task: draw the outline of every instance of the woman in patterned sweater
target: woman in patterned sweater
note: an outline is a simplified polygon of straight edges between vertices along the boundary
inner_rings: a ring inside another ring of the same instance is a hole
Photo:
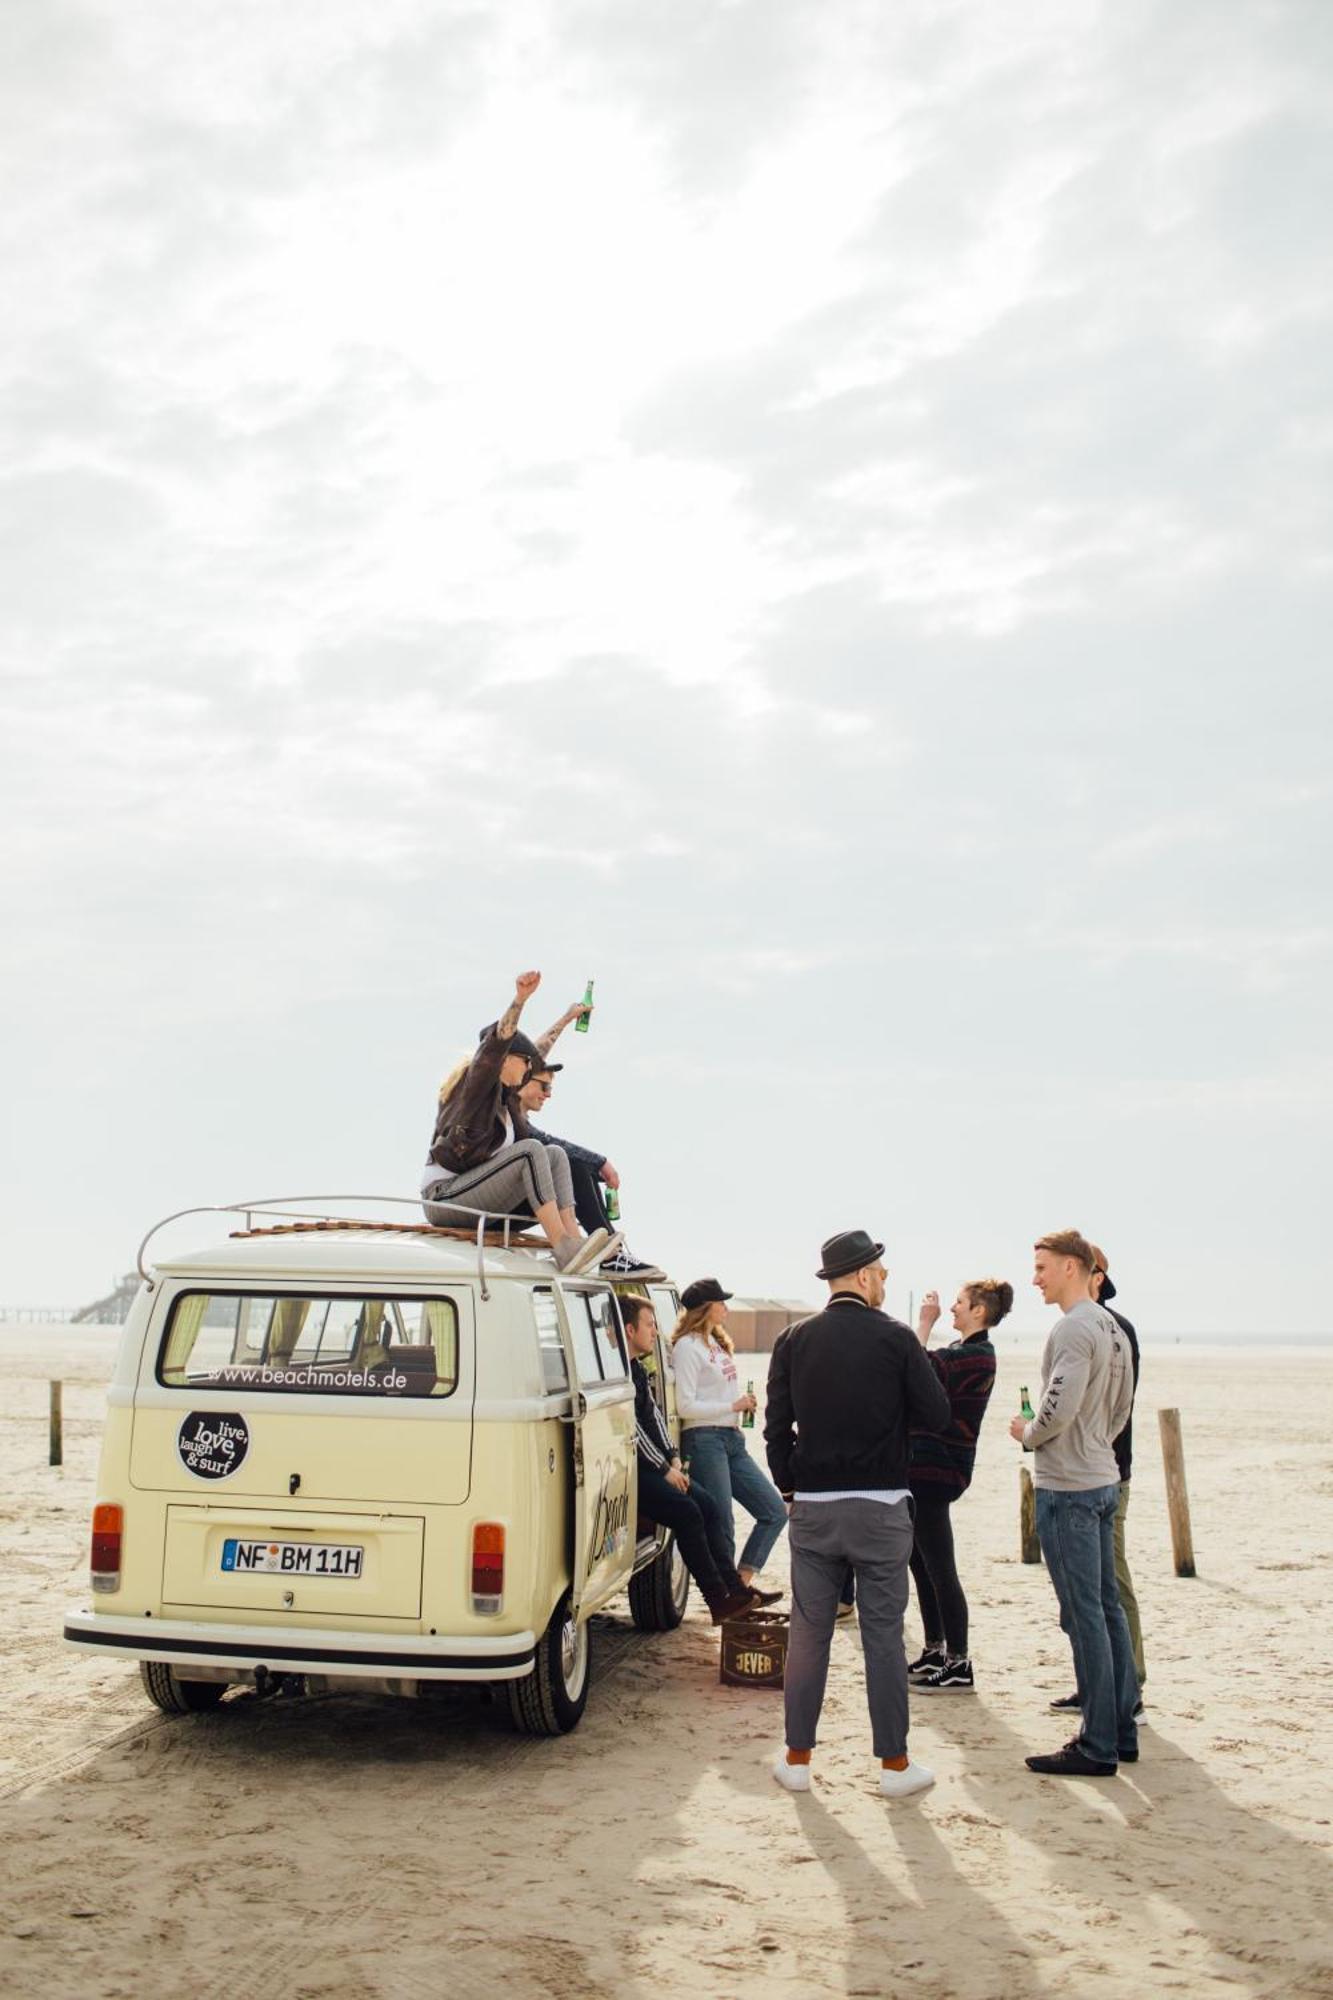
[[[957,1573],[950,1508],[971,1482],[978,1435],[995,1381],[996,1356],[988,1334],[1011,1310],[1014,1290],[1007,1282],[988,1278],[963,1285],[952,1307],[952,1321],[959,1338],[944,1349],[927,1354],[949,1397],[952,1419],[941,1434],[912,1433],[909,1480],[915,1506],[914,1547],[911,1564],[925,1636],[924,1652],[908,1667],[912,1685],[928,1693],[968,1693],[975,1687],[968,1649],[968,1604]],[[927,1293],[919,1316],[918,1337],[925,1348],[941,1311],[937,1293]]]

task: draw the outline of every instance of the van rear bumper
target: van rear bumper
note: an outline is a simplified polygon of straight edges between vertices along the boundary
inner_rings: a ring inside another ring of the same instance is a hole
[[[532,1671],[537,1637],[530,1631],[485,1638],[398,1637],[390,1634],[350,1635],[347,1631],[208,1624],[195,1621],[117,1618],[79,1607],[65,1614],[64,1641],[77,1649],[187,1668],[192,1664],[251,1670],[262,1664],[273,1672],[304,1672],[381,1678],[390,1673],[409,1678],[449,1681],[482,1681],[523,1678]]]

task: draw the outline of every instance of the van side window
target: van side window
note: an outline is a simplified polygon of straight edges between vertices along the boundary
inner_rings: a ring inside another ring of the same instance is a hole
[[[458,1317],[452,1299],[331,1295],[186,1292],[174,1299],[158,1358],[157,1380],[165,1386],[187,1390],[242,1388],[267,1392],[447,1397],[458,1381]]]
[[[626,1380],[628,1373],[618,1309],[611,1292],[596,1292],[588,1300],[604,1378],[609,1381]]]
[[[649,1297],[663,1341],[668,1344],[679,1317],[679,1303],[675,1291],[663,1286],[654,1285],[647,1288]]]
[[[543,1387],[548,1394],[568,1389],[568,1372],[554,1295],[549,1287],[534,1288],[532,1296],[541,1359]]]
[[[590,1307],[591,1302],[587,1295],[566,1290],[564,1300],[569,1319],[579,1379],[584,1385],[597,1385],[602,1379],[603,1374],[599,1343],[594,1328]]]

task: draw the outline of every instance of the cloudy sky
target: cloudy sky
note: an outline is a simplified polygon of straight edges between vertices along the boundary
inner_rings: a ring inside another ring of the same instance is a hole
[[[214,0],[10,0],[4,10],[0,508],[3,512],[4,1176],[0,1300],[75,1303],[106,1288],[156,1214],[243,1195],[414,1190],[440,1075],[533,964],[540,1028],[595,975],[600,1008],[554,1098],[549,1125],[607,1150],[622,1172],[630,1242],[687,1278],[715,1270],[735,1289],[812,1297],[819,1239],[859,1223],[887,1237],[895,1301],[995,1269],[1025,1296],[1035,1233],[1076,1222],[1105,1242],[1128,1309],[1147,1331],[1329,1328],[1322,1260],[1333,1071],[1328,1048],[1330,259],[1333,16],[1321,0],[852,0],[817,8],[787,0]]]

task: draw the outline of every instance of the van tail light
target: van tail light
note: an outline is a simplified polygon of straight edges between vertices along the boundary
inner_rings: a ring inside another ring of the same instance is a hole
[[[119,1504],[99,1503],[93,1509],[90,1567],[92,1590],[97,1593],[115,1592],[120,1588],[123,1533],[123,1509]]]
[[[503,1599],[505,1550],[505,1528],[499,1523],[478,1523],[474,1525],[472,1540],[471,1600],[473,1614],[492,1615],[501,1612]]]

